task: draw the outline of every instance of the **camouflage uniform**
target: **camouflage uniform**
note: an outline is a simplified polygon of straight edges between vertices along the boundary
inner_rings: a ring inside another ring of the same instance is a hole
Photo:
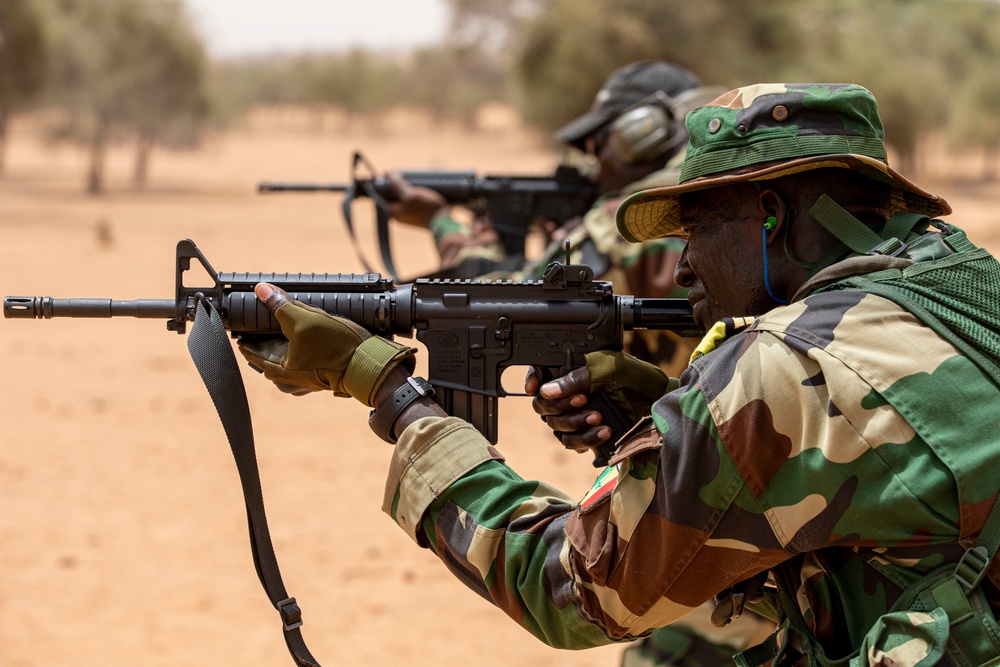
[[[651,417],[617,453],[613,464],[579,503],[542,483],[523,481],[499,461],[503,458],[463,421],[427,419],[406,431],[398,446],[385,507],[414,538],[426,542],[461,578],[543,640],[570,649],[635,637],[668,623],[745,578],[767,569],[793,585],[811,627],[832,656],[849,653],[899,596],[901,588],[880,572],[887,566],[910,579],[962,556],[960,541],[976,535],[997,493],[997,480],[989,471],[1000,454],[1000,433],[994,420],[973,419],[955,406],[979,406],[995,415],[1000,393],[969,361],[912,315],[880,297],[836,292],[815,295],[764,317],[693,364],[683,377],[683,387],[660,400]],[[968,445],[951,449],[956,461],[945,460],[926,440],[935,436]],[[843,590],[864,596],[862,604],[842,605]],[[885,340],[908,341],[904,349],[886,349]],[[924,415],[913,425],[903,414]]]
[[[877,254],[829,262],[784,307],[713,330],[674,390],[663,397],[622,442],[608,467],[585,496],[576,499],[540,482],[521,479],[468,423],[454,418],[424,418],[407,427],[398,442],[385,490],[383,509],[418,543],[432,549],[461,580],[542,640],[554,646],[575,649],[635,639],[682,617],[720,592],[768,570],[771,577],[755,607],[780,619],[797,617],[816,643],[782,625],[778,665],[829,663],[863,649],[859,664],[923,666],[940,662],[950,620],[931,608],[890,614],[909,585],[940,566],[958,562],[977,538],[1000,492],[999,479],[990,472],[1000,458],[1000,387],[966,349],[893,300],[859,290],[817,291],[852,276],[877,276],[914,267],[914,260]],[[894,212],[949,213],[948,204],[897,176],[880,159],[881,126],[866,128],[846,123],[831,133],[850,150],[829,152],[821,137],[844,118],[821,109],[843,98],[858,117],[878,120],[874,108],[855,110],[871,96],[858,86],[781,86],[736,91],[688,122],[692,148],[722,131],[760,139],[758,161],[783,160],[795,170],[832,166],[855,169],[891,185]],[[636,195],[619,211],[619,228],[637,241],[679,229],[676,189]],[[985,653],[1000,658],[1000,632],[993,616],[1000,610],[1000,570],[994,560],[982,585]],[[1000,291],[995,280],[979,289],[989,323],[1000,321]],[[724,167],[695,169],[688,188],[711,187],[712,178],[696,178],[740,166],[727,159]],[[820,115],[817,133],[782,124],[800,113]],[[772,130],[781,137],[807,137],[795,154],[765,140]],[[986,343],[996,365],[1000,347],[994,339]],[[709,130],[697,135],[691,124],[703,122]]]

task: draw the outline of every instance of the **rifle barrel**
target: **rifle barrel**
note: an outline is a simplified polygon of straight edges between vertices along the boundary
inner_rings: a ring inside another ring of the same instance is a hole
[[[633,329],[661,330],[670,329],[681,335],[696,336],[701,336],[703,333],[693,319],[691,308],[685,298],[634,298]]]
[[[55,299],[51,297],[17,297],[9,296],[4,298],[3,308],[4,318],[47,319],[54,317],[105,318],[121,316],[129,316],[139,318],[173,318],[178,310],[174,300],[147,299],[125,300],[94,298],[81,298]]]
[[[287,183],[273,183],[265,182],[258,184],[258,191],[262,193],[273,192],[308,192],[315,191],[346,192],[348,185],[332,184],[309,184]]]

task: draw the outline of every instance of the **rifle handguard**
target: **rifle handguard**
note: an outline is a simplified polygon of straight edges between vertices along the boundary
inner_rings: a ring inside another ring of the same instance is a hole
[[[410,376],[379,408],[371,411],[369,418],[369,425],[375,434],[390,444],[395,445],[397,440],[394,434],[395,425],[399,417],[410,404],[422,397],[433,397],[435,393],[434,387],[424,378]]]

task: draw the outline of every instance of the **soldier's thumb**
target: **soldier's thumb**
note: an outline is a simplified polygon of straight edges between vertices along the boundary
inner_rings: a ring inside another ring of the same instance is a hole
[[[254,289],[256,296],[267,307],[270,312],[274,313],[283,305],[291,301],[287,293],[282,288],[263,282],[257,284]]]

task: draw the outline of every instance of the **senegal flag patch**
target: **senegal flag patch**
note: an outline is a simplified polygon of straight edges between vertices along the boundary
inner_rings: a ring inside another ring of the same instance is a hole
[[[618,466],[613,466],[605,469],[597,479],[591,489],[585,496],[580,503],[581,510],[585,511],[598,503],[603,499],[611,494],[616,486],[618,478]]]

